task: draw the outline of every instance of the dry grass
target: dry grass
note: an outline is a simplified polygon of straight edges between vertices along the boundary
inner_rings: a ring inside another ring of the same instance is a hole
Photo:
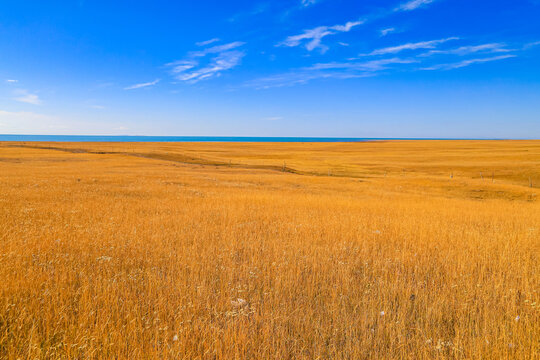
[[[425,141],[346,144],[221,144],[211,143],[151,144],[62,144],[0,143],[0,359],[135,359],[139,358],[212,359],[501,359],[505,358],[536,359],[540,358],[540,204],[537,199],[540,181],[540,141],[442,142]]]

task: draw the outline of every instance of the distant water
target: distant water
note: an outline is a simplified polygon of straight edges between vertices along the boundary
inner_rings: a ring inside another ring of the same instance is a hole
[[[0,141],[23,141],[34,142],[38,141],[49,142],[357,142],[383,140],[416,140],[405,138],[343,138],[321,137],[231,137],[209,136],[97,136],[75,135],[4,135],[0,134]],[[426,140],[443,140],[441,139],[423,139]]]

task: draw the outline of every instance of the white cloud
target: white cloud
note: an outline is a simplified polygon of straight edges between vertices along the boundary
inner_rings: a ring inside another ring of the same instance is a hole
[[[317,0],[301,0],[301,2],[302,6],[307,7],[311,5],[313,5],[319,1]]]
[[[240,64],[241,60],[245,55],[245,53],[241,51],[227,51],[229,52],[224,52],[213,58],[210,63],[206,66],[193,71],[181,71],[176,66],[175,71],[178,75],[175,77],[179,80],[186,81],[193,83],[220,75],[220,72],[231,69]]]
[[[346,32],[350,31],[353,27],[363,24],[365,22],[362,20],[360,21],[350,21],[343,25],[336,25],[330,28],[333,30],[336,30],[342,32]]]
[[[183,72],[193,68],[197,66],[198,65],[198,61],[192,60],[179,60],[166,64],[165,66],[171,67],[171,70],[174,74]]]
[[[192,53],[188,54],[193,57],[203,57],[209,54],[219,53],[237,48],[242,46],[246,43],[243,42],[238,41],[230,43],[227,44],[214,46],[201,51],[190,52]]]
[[[310,40],[305,47],[309,52],[315,48],[320,47],[324,51],[328,48],[321,46],[321,41],[323,37],[333,34],[334,32],[329,31],[327,26],[322,26],[313,29],[307,30],[302,34],[293,36],[289,36],[286,40],[277,45],[281,45],[289,47],[294,47],[299,45],[304,40]]]
[[[153,80],[155,81],[145,83],[135,84],[124,88],[124,90],[130,90],[142,88],[146,87],[153,86],[160,82],[160,79]]]
[[[239,65],[242,59],[245,55],[245,51],[235,50],[239,47],[244,46],[244,42],[237,41],[226,44],[212,47],[199,51],[190,52],[186,59],[176,61],[166,64],[176,79],[182,81],[190,83],[194,83],[214,77],[220,76],[222,71],[229,70]],[[205,57],[211,54],[217,54],[206,61],[206,65],[200,65]]]
[[[283,119],[283,117],[279,116],[274,116],[272,117],[268,117],[264,118],[264,120],[273,121],[278,121]]]
[[[310,81],[318,79],[341,79],[362,78],[376,76],[378,72],[389,69],[392,64],[407,64],[419,62],[418,60],[412,59],[391,58],[387,59],[382,59],[363,62],[354,62],[340,63],[336,62],[330,63],[321,63],[308,67],[299,69],[292,71],[263,78],[257,79],[246,84],[247,86],[262,89],[277,87],[290,86],[300,84],[304,84]]]
[[[19,80],[11,79],[7,79],[6,82],[9,83],[17,83],[18,81]]]
[[[17,95],[17,97],[13,98],[14,100],[25,103],[36,105],[40,105],[42,102],[38,95],[29,93],[28,91],[23,89],[20,89],[15,91],[15,95]]]
[[[305,43],[305,47],[309,52],[319,47],[323,53],[328,50],[327,46],[320,44],[323,38],[329,35],[334,35],[340,32],[348,32],[354,27],[363,24],[363,20],[348,22],[343,25],[325,26],[321,26],[311,29],[306,30],[302,33],[297,35],[287,37],[283,42],[277,44],[276,46],[295,47]]]
[[[397,11],[409,11],[414,10],[420,7],[431,3],[435,1],[433,0],[412,0],[402,4],[394,10]]]
[[[537,42],[532,42],[524,45],[523,48],[525,50],[529,49],[536,46],[540,45],[540,41],[535,41]]]
[[[434,55],[441,54],[460,55],[462,56],[474,53],[481,52],[495,53],[500,52],[510,52],[511,50],[505,48],[506,45],[502,43],[488,43],[490,44],[485,44],[470,46],[464,46],[452,49],[444,50],[432,50],[424,54],[419,55],[424,57]]]
[[[437,45],[450,41],[460,39],[456,37],[449,37],[451,38],[413,43],[409,43],[397,46],[384,48],[376,50],[368,54],[364,54],[361,56],[372,55],[376,55],[395,54],[406,50],[429,49],[433,49],[437,47]]]
[[[244,85],[258,89],[265,89],[290,86],[309,83],[307,82],[318,79],[326,79],[330,78],[339,79],[345,79],[374,76],[370,74],[351,74],[337,71],[331,72],[302,70],[304,71],[293,71],[261,78],[248,82]]]
[[[460,62],[454,63],[440,64],[429,67],[423,68],[419,70],[449,70],[461,68],[469,66],[474,64],[483,63],[502,60],[516,57],[516,55],[503,55],[501,56],[492,57],[486,58],[482,58],[465,60]]]
[[[369,61],[365,62],[329,63],[322,63],[316,64],[308,68],[312,70],[344,69],[360,71],[369,72],[373,72],[378,71],[385,70],[389,67],[386,65],[397,64],[409,64],[418,62],[418,60],[412,59],[390,58],[386,59],[382,59]]]
[[[205,41],[199,42],[196,43],[196,45],[200,47],[204,46],[220,41],[220,39],[218,38],[214,38]]]
[[[380,30],[380,36],[384,37],[385,36],[386,36],[391,33],[395,31],[396,29],[392,27],[393,28],[388,28]]]

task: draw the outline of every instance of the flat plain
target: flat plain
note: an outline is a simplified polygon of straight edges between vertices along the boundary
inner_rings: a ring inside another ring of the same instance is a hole
[[[540,348],[540,141],[383,141],[350,143],[0,143],[0,359],[467,359],[539,359]]]

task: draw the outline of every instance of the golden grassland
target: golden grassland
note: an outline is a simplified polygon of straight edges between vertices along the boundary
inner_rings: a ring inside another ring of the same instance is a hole
[[[0,359],[421,359],[540,359],[540,205],[538,198],[540,179],[540,141],[392,141],[361,143],[276,143],[0,143]]]

